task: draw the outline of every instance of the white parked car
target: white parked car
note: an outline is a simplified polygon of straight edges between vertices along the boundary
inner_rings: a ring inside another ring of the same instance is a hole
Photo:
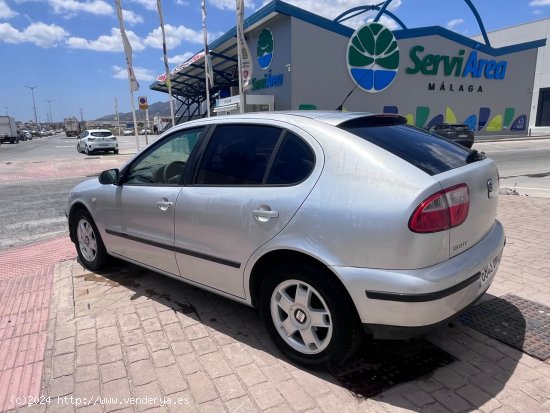
[[[407,119],[398,115],[312,111],[247,114],[215,117],[185,123],[172,128],[119,169],[104,170],[98,178],[81,183],[70,192],[67,211],[70,233],[83,266],[96,271],[108,265],[110,256],[121,258],[259,309],[274,343],[293,361],[307,366],[337,365],[354,353],[364,332],[376,338],[410,338],[449,321],[481,297],[492,283],[506,242],[503,227],[496,218],[499,178],[495,163],[479,152],[405,124]]]
[[[84,130],[79,137],[79,140],[77,144],[77,152],[84,152],[88,155],[94,152],[105,151],[111,151],[115,154],[119,154],[118,140],[112,133],[112,132],[106,129],[98,129],[94,130]]]

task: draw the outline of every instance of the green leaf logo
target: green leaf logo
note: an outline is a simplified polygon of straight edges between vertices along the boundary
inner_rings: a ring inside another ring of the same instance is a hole
[[[357,29],[351,37],[348,44],[347,57],[348,70],[354,82],[365,91],[375,93],[386,89],[393,81],[396,77],[399,65],[399,50],[396,39],[391,31],[381,23],[371,22]]]
[[[267,69],[270,65],[273,57],[274,41],[273,34],[269,28],[264,28],[260,33],[257,45],[257,57],[259,65],[262,69]]]

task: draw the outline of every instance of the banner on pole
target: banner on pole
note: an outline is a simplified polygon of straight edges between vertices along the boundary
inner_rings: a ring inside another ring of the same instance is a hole
[[[244,37],[244,0],[236,0],[237,18],[237,43],[241,51],[241,55],[239,73],[243,90],[247,89],[249,87],[252,76],[252,62],[249,48]]]
[[[137,81],[132,65],[132,48],[125,31],[122,12],[121,4],[120,0],[115,0],[116,7],[117,11],[117,15],[119,22],[121,35],[124,49],[128,72],[129,79],[131,84],[131,90],[136,92],[139,88],[139,84]]]

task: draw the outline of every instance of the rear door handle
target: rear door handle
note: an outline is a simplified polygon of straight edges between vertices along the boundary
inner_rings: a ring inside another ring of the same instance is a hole
[[[159,209],[163,211],[166,211],[174,206],[174,203],[169,201],[159,201],[155,203]]]
[[[253,215],[257,217],[268,218],[277,218],[279,217],[279,213],[277,211],[267,210],[263,210],[257,209],[252,211]]]

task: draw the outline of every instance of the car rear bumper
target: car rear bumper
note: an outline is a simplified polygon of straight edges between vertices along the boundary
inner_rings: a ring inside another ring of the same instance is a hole
[[[331,267],[340,277],[349,291],[357,309],[359,316],[367,331],[371,332],[375,338],[408,338],[421,335],[433,328],[452,319],[480,298],[490,286],[496,273],[505,242],[504,229],[498,220],[486,236],[472,248],[442,263],[426,268],[414,270],[387,270],[345,267]],[[488,269],[492,269],[488,275]]]

